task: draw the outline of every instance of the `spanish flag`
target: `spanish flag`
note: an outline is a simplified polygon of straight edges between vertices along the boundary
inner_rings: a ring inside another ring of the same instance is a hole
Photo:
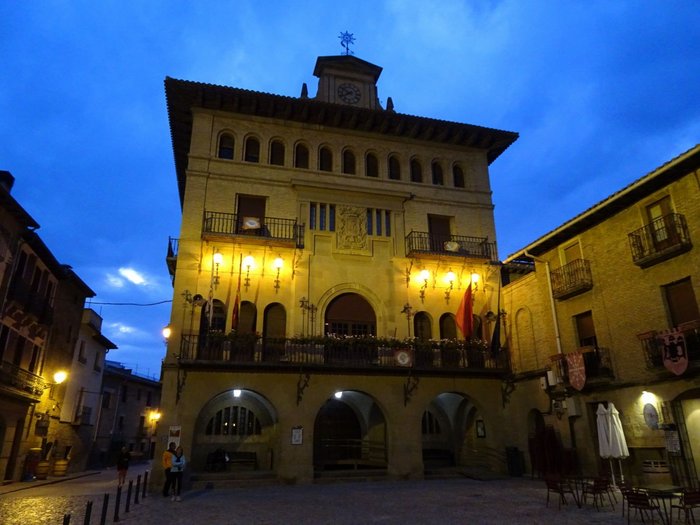
[[[470,283],[463,297],[456,314],[456,323],[463,335],[465,340],[471,339],[473,332],[473,317],[472,294],[472,285]]]

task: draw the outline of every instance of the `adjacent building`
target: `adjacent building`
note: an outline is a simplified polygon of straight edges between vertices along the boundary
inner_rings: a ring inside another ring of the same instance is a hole
[[[429,465],[457,465],[504,470],[510,437],[499,431],[509,424],[502,408],[502,384],[510,372],[508,352],[498,341],[500,271],[488,168],[518,137],[515,133],[472,125],[400,114],[390,98],[382,105],[376,87],[382,68],[350,55],[319,57],[313,71],[319,82],[313,98],[304,84],[299,98],[167,78],[165,86],[182,215],[180,234],[169,241],[167,261],[174,287],[169,339],[163,367],[163,429],[170,433],[159,442],[161,449],[175,437],[190,455],[191,471],[205,471],[224,449],[231,467],[247,462],[284,480],[304,482],[330,471],[371,468],[395,477],[422,477]]]
[[[700,237],[700,146],[695,146],[506,258],[504,267],[507,283],[503,289],[503,305],[514,374],[512,402],[517,417],[516,426],[524,430],[518,444],[529,451],[532,468],[539,473],[580,469],[586,473],[611,472],[633,481],[662,480],[686,486],[697,486],[700,457],[700,318],[697,299],[700,294],[700,253],[695,245]],[[619,462],[600,459],[597,426],[599,406],[608,409],[612,403],[618,410],[629,449],[629,458]]]

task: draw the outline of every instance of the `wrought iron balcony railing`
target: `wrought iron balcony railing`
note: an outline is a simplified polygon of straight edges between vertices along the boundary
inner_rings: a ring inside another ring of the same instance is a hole
[[[634,264],[643,268],[656,264],[689,250],[692,245],[685,217],[680,214],[668,214],[653,221],[647,225],[635,231],[628,234]]]
[[[641,343],[646,365],[648,369],[655,369],[664,368],[664,338],[670,331],[651,331],[636,335]],[[682,335],[682,348],[685,350],[689,365],[700,365],[700,320],[695,320],[678,326],[673,331],[674,334]]]
[[[240,214],[205,211],[204,220],[202,231],[204,236],[217,236],[240,237],[286,243],[291,243],[298,248],[304,248],[304,225],[297,223],[296,219],[289,219],[270,217],[254,217],[244,216]]]
[[[168,245],[166,257],[166,262],[168,269],[170,275],[173,282],[175,277],[177,263],[177,259],[179,246],[179,239],[177,238],[169,237],[168,241]]]
[[[571,297],[589,290],[593,287],[593,283],[589,261],[584,259],[577,259],[551,272],[552,293],[555,298],[561,300]]]
[[[447,255],[459,257],[467,257],[491,260],[496,262],[496,246],[495,242],[488,242],[488,238],[475,237],[451,235],[444,235],[432,234],[428,232],[420,232],[412,231],[405,237],[406,251],[406,255],[410,256],[423,254],[430,255]]]
[[[595,346],[585,347],[579,349],[582,353],[585,367],[586,381],[594,380],[609,379],[613,378],[613,372],[610,357],[610,353],[609,349]],[[560,354],[555,361],[559,367],[559,374],[563,379],[565,383],[569,384],[569,374],[568,363],[565,357],[566,354]]]
[[[8,300],[16,302],[25,314],[33,317],[37,323],[46,326],[50,326],[53,321],[53,308],[49,300],[44,296],[32,291],[30,283],[22,279],[15,279],[10,284],[8,291]]]
[[[23,369],[18,366],[4,360],[0,365],[0,387],[11,390],[18,395],[29,398],[33,401],[38,401],[44,391],[45,383],[42,377]]]
[[[227,337],[219,333],[208,336],[186,335],[182,337],[179,358],[182,364],[208,363],[215,364],[230,363],[255,365],[263,368],[268,366],[297,367],[301,365],[317,368],[335,368],[354,369],[359,371],[400,369],[460,371],[477,370],[491,370],[495,372],[506,372],[510,370],[509,353],[505,348],[493,355],[484,343],[457,341],[446,343],[442,341],[420,341],[391,346],[381,339],[363,338],[319,338],[315,341],[301,342],[297,339],[264,339],[246,335]]]

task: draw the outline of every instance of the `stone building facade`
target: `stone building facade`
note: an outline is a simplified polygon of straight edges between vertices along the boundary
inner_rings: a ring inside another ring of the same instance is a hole
[[[299,98],[167,78],[165,86],[182,212],[180,237],[170,239],[167,258],[175,289],[163,372],[162,428],[173,433],[160,441],[160,451],[174,436],[191,456],[192,473],[214,468],[217,450],[225,450],[231,463],[251,461],[253,467],[289,481],[307,482],[328,471],[374,469],[395,477],[421,477],[431,465],[458,465],[505,470],[505,415],[501,409],[503,379],[509,372],[507,350],[487,348],[498,319],[499,269],[488,167],[518,137],[515,133],[397,113],[390,98],[383,108],[376,91],[381,68],[352,56],[319,57],[313,73],[319,78],[316,97],[310,98],[305,84]],[[459,306],[469,294],[471,315]],[[457,325],[468,324],[466,340]]]
[[[697,299],[700,294],[700,254],[694,245],[700,235],[700,149],[697,145],[506,258],[503,270],[509,282],[503,289],[503,304],[515,378],[512,404],[523,430],[518,446],[531,449],[530,460],[536,470],[578,468],[589,474],[611,471],[611,462],[600,459],[596,409],[612,402],[618,410],[631,456],[627,460],[612,463],[613,473],[639,483],[662,479],[689,486],[698,483],[700,421],[700,318]],[[546,458],[537,452],[553,441],[556,451]],[[583,365],[585,380],[579,373]]]

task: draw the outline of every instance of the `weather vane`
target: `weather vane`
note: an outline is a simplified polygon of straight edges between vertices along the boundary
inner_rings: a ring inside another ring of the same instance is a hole
[[[349,55],[354,54],[349,48],[350,45],[354,43],[355,39],[354,40],[354,35],[347,31],[340,34],[339,38],[341,39],[341,44],[345,51],[344,55]]]

